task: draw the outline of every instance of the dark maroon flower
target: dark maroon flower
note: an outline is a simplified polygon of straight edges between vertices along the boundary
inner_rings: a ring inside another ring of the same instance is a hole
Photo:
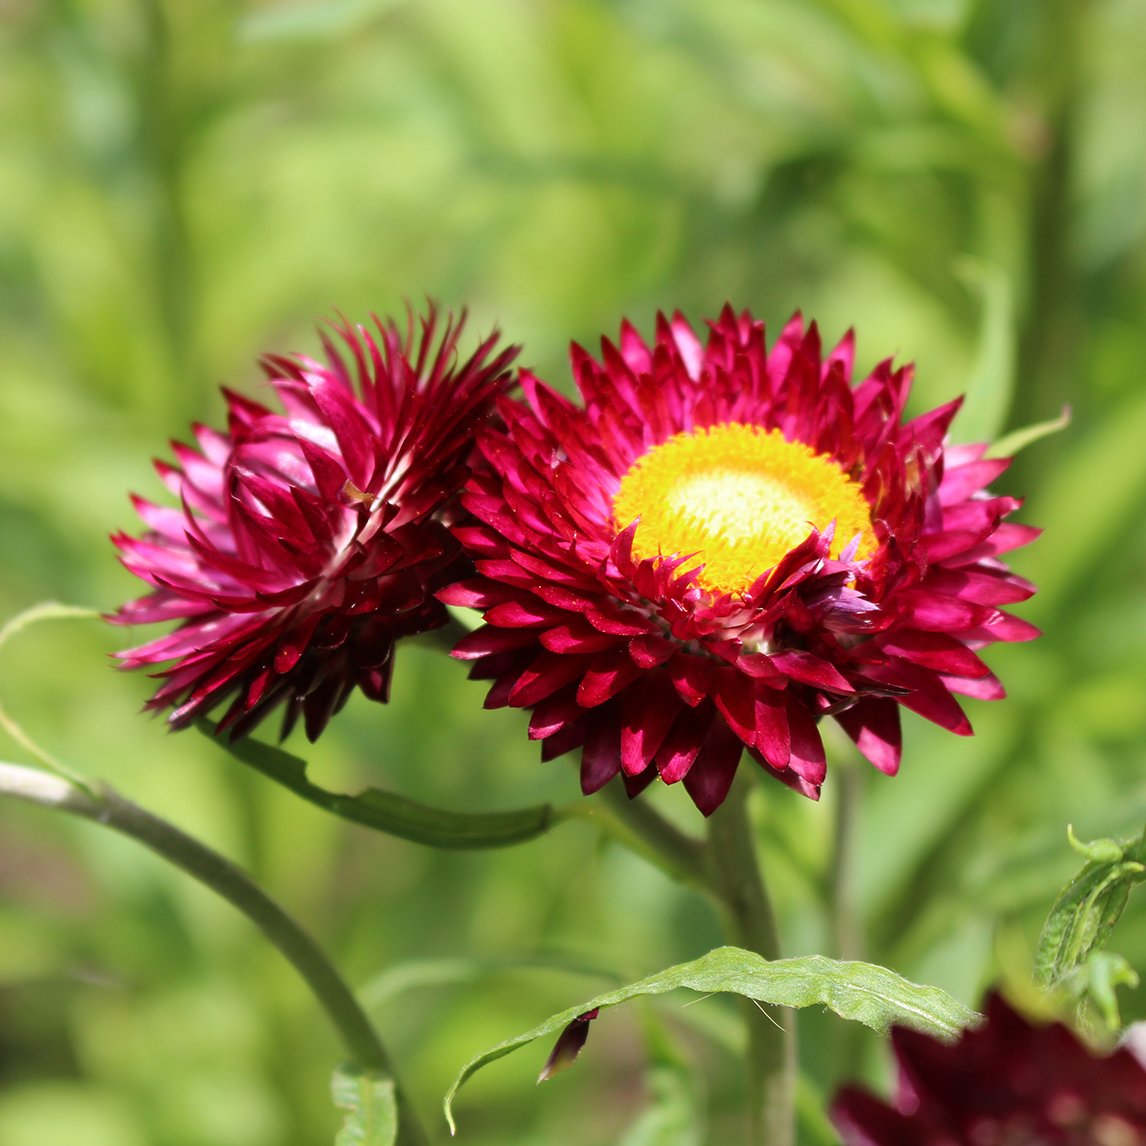
[[[984,492],[1009,461],[987,458],[985,445],[946,446],[945,436],[959,402],[904,422],[911,370],[883,362],[854,388],[852,336],[824,357],[817,329],[794,317],[769,352],[762,323],[726,307],[703,343],[680,315],[659,319],[652,347],[624,323],[618,347],[603,339],[601,362],[574,345],[571,362],[584,405],[572,403],[524,372],[524,401],[501,400],[504,425],[478,435],[485,466],[475,470],[462,500],[476,520],[454,530],[474,558],[478,575],[439,594],[442,600],[483,610],[486,625],[459,643],[454,655],[474,661],[472,676],[493,680],[486,705],[531,708],[530,737],[543,740],[543,759],[580,747],[582,790],[592,793],[620,772],[631,796],[656,778],[681,781],[706,815],[723,801],[743,749],[783,782],[815,798],[826,771],[818,720],[831,715],[882,772],[899,768],[901,704],[961,735],[972,730],[954,694],[997,699],[1003,688],[974,651],[991,642],[1029,639],[1037,630],[999,608],[1029,598],[1034,588],[1008,571],[998,556],[1035,538],[1037,529],[1003,521],[1021,503]]]
[[[857,1088],[845,1088],[834,1101],[831,1115],[847,1146],[1146,1146],[1146,1070],[1127,1049],[1103,1057],[1091,1051],[1063,1024],[1035,1025],[1024,1019],[997,994],[988,997],[985,1023],[948,1045],[906,1028],[895,1028],[891,1034],[900,1076],[895,1099],[890,1105]]]
[[[374,319],[374,327],[335,325],[341,347],[324,334],[325,363],[301,356],[264,358],[262,365],[284,413],[227,390],[228,430],[194,426],[198,449],[173,442],[176,464],[155,464],[180,508],[132,499],[148,530],[139,539],[120,533],[113,538],[126,567],[153,587],[150,593],[123,606],[111,619],[122,624],[180,621],[175,631],[118,654],[126,668],[151,667],[164,680],[147,707],[172,710],[167,720],[178,728],[229,700],[219,726],[242,736],[281,703],[285,736],[301,713],[312,741],[355,688],[381,702],[388,694],[395,640],[443,625],[448,615],[432,593],[469,568],[447,528],[467,476],[475,429],[492,413],[494,399],[506,388],[514,347],[494,355],[497,337],[491,334],[468,359],[458,360],[457,345],[465,319],[441,321],[433,308],[417,323],[411,315],[404,333],[392,322]]]

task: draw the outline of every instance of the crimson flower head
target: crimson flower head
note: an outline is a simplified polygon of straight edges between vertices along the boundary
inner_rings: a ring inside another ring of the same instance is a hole
[[[1128,1049],[1103,1057],[1090,1052],[1063,1024],[1033,1025],[996,994],[987,1001],[985,1024],[965,1032],[955,1044],[946,1044],[904,1027],[891,1032],[900,1075],[895,1099],[890,1105],[857,1088],[844,1089],[833,1104],[832,1117],[847,1146],[1144,1146],[1146,1142],[1146,1071]]]
[[[621,773],[631,796],[658,777],[684,786],[705,815],[722,803],[744,749],[771,775],[815,798],[827,770],[818,722],[833,717],[879,770],[894,774],[900,762],[900,705],[962,735],[972,731],[955,694],[996,699],[1004,690],[975,651],[991,642],[1030,639],[1037,630],[1000,609],[1030,596],[1034,588],[1008,570],[999,555],[1031,541],[1039,531],[1003,520],[1021,503],[985,492],[1009,460],[987,458],[985,445],[948,446],[944,439],[959,402],[904,420],[911,371],[883,362],[853,387],[853,338],[824,355],[817,329],[794,316],[769,350],[763,324],[726,306],[702,342],[683,317],[659,318],[651,346],[626,322],[617,345],[603,339],[600,362],[575,345],[570,358],[583,403],[577,405],[523,372],[524,399],[498,402],[504,424],[478,435],[485,466],[475,469],[462,500],[475,520],[454,530],[475,561],[477,575],[439,593],[442,600],[483,610],[485,625],[459,643],[454,655],[473,661],[472,676],[493,680],[486,704],[531,709],[530,736],[541,741],[543,759],[580,748],[582,789],[590,793]]]
[[[465,360],[456,349],[465,319],[441,318],[432,307],[418,323],[411,314],[405,330],[376,318],[372,327],[339,325],[322,338],[326,358],[266,356],[261,364],[282,411],[225,390],[229,422],[224,432],[196,424],[197,447],[173,443],[176,464],[155,464],[179,507],[132,499],[147,528],[141,537],[113,536],[125,566],[152,587],[148,594],[123,606],[111,619],[125,625],[177,621],[174,631],[117,654],[126,668],[150,667],[163,682],[147,706],[170,710],[169,723],[178,728],[228,701],[219,727],[242,736],[281,704],[284,736],[300,716],[312,741],[356,687],[375,701],[387,699],[395,640],[443,625],[448,613],[432,592],[463,574],[468,565],[447,527],[457,510],[456,493],[466,480],[475,429],[492,414],[494,400],[506,387],[515,347],[495,353],[497,337],[492,334]]]

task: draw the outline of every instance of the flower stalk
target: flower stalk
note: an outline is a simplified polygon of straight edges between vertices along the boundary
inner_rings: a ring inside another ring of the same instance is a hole
[[[225,899],[255,923],[302,977],[338,1031],[346,1051],[356,1066],[394,1078],[399,1114],[398,1146],[426,1146],[428,1140],[397,1079],[392,1060],[373,1026],[341,976],[313,938],[239,867],[176,827],[101,784],[90,793],[63,778],[30,767],[0,762],[0,794],[91,820],[138,841]]]
[[[780,957],[780,946],[774,911],[762,876],[748,810],[748,798],[752,785],[747,777],[738,777],[723,804],[709,817],[706,862],[709,891],[723,914],[726,933],[734,943],[772,960]],[[796,1040],[794,1012],[745,999],[741,1001],[748,1037],[747,1053],[749,1142],[755,1146],[791,1146],[794,1142],[794,1115]]]
[[[707,893],[716,904],[729,942],[774,960],[781,951],[774,911],[763,879],[748,811],[748,799],[754,785],[748,776],[741,776],[733,783],[725,800],[707,820],[707,836],[703,841],[684,832],[657,813],[645,800],[629,800],[620,784],[608,785],[590,805],[601,811],[601,797],[607,806],[601,824],[616,840],[653,863],[671,877]],[[796,1044],[794,1012],[745,998],[741,1001],[747,1036],[747,1113],[749,1146],[794,1146]]]
[[[836,772],[832,859],[829,878],[830,927],[835,958],[845,960],[861,959],[863,955],[853,880],[857,822],[863,786],[864,776],[853,760],[845,760]]]

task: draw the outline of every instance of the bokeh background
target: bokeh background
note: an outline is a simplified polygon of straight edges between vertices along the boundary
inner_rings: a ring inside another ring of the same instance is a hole
[[[729,299],[778,327],[798,307],[834,340],[854,325],[863,369],[889,354],[917,363],[916,411],[970,391],[956,434],[977,440],[1073,409],[1070,429],[1029,448],[1001,484],[1047,534],[1013,563],[1042,587],[1024,613],[1047,631],[1038,643],[990,653],[1012,696],[995,706],[968,702],[977,737],[961,741],[909,717],[905,766],[894,780],[857,767],[842,744],[819,806],[769,783],[755,806],[788,951],[860,954],[975,1002],[987,982],[1023,974],[1049,902],[1080,861],[1065,845],[1068,822],[1084,837],[1138,831],[1146,814],[1146,387],[1146,22],[1137,0],[1055,0],[1014,6],[983,0],[274,0],[2,0],[0,21],[0,616],[47,597],[108,610],[138,591],[106,540],[133,521],[126,491],[159,492],[148,462],[195,420],[219,420],[218,385],[253,388],[257,353],[318,348],[313,323],[339,311],[357,319],[431,296],[526,344],[524,360],[563,387],[568,340],[594,345],[627,315],[647,331],[659,307],[703,320]],[[453,1074],[471,1054],[611,985],[699,954],[721,941],[709,907],[579,822],[512,851],[438,854],[338,822],[251,775],[202,738],[137,715],[148,681],[114,672],[107,656],[125,637],[97,622],[57,623],[20,634],[0,655],[0,698],[33,735],[77,769],[102,778],[241,861],[322,939],[369,1002],[431,1124]],[[133,844],[34,808],[0,803],[0,1142],[7,1146],[269,1146],[331,1142],[338,1121],[327,1095],[339,1048],[299,982],[243,919]],[[536,1089],[544,1048],[523,1051],[478,1075],[459,1100],[463,1143],[678,1145],[737,1141],[737,1021],[724,999],[610,1011],[576,1069]],[[448,807],[494,809],[579,798],[572,763],[539,764],[520,713],[481,711],[482,689],[432,647],[403,647],[390,707],[353,702],[308,756],[320,783],[381,786]],[[878,1045],[826,1016],[802,1015],[803,1143],[831,1143],[821,1104],[841,1076],[886,1072]],[[1113,946],[1146,969],[1146,909],[1133,900]],[[837,865],[836,812],[846,785],[861,811]],[[653,797],[690,829],[700,817],[671,789]],[[1146,997],[1128,993],[1125,1014],[1146,1015]],[[0,756],[28,759],[6,736]]]

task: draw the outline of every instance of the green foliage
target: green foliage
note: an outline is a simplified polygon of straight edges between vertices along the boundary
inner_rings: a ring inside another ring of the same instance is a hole
[[[332,1079],[332,1094],[335,1105],[346,1112],[346,1119],[335,1140],[335,1146],[393,1146],[397,1140],[398,1118],[394,1082],[390,1079],[351,1068],[338,1068]]]
[[[1055,433],[1065,430],[1070,425],[1071,416],[1069,407],[1065,407],[1058,417],[1014,430],[995,441],[987,452],[987,457],[1013,457],[1029,446]]]
[[[329,792],[307,780],[305,760],[249,737],[235,741],[217,737],[210,722],[200,721],[197,726],[224,747],[233,757],[310,802],[343,819],[401,838],[432,847],[461,850],[504,847],[525,842],[544,833],[557,821],[552,807],[544,805],[507,812],[466,814],[433,807],[373,787],[353,796]]]
[[[698,1095],[699,1085],[694,1073],[685,1062],[662,1060],[650,1064],[647,1079],[650,1097],[647,1107],[619,1142],[617,1146],[698,1146],[703,1140],[703,1123]]]
[[[857,962],[841,962],[816,955],[770,962],[754,952],[726,945],[699,958],[606,993],[555,1014],[531,1030],[490,1047],[467,1062],[446,1094],[443,1107],[452,1132],[456,1131],[452,1107],[458,1089],[481,1068],[537,1040],[561,1031],[583,1014],[643,996],[653,996],[684,988],[703,994],[728,992],[764,1003],[788,1007],[827,1006],[841,1017],[884,1032],[891,1024],[907,1025],[940,1037],[953,1037],[977,1019],[976,1013],[938,989],[911,983],[883,967]]]
[[[28,627],[47,620],[57,620],[99,617],[94,610],[65,605],[55,602],[44,602],[32,606],[6,621],[0,628],[0,650],[14,636]],[[27,734],[19,723],[0,705],[0,725],[12,740],[33,757],[44,768],[86,790],[86,782],[65,765],[48,753]]]
[[[566,341],[615,334],[622,313],[647,330],[658,307],[703,318],[728,299],[779,326],[797,306],[833,340],[854,325],[861,370],[888,354],[916,362],[916,410],[973,390],[957,431],[979,439],[1073,414],[1068,428],[1024,450],[997,488],[1027,498],[1020,518],[1047,530],[1015,563],[1041,590],[1021,611],[1046,631],[1036,644],[987,652],[1011,697],[994,705],[967,702],[977,736],[962,741],[908,718],[904,767],[895,779],[858,772],[841,879],[832,883],[846,743],[830,746],[830,777],[817,807],[772,784],[753,806],[787,952],[863,957],[971,1002],[999,975],[1027,975],[1046,912],[1078,864],[1061,844],[1063,825],[1118,840],[1146,821],[1146,535],[1140,518],[1146,488],[1144,132],[1146,29],[1137,0],[1006,5],[979,0],[534,2],[249,0],[14,0],[0,21],[0,344],[0,618],[47,596],[111,609],[143,587],[116,565],[106,534],[136,525],[125,491],[164,496],[147,463],[196,420],[218,423],[220,382],[258,396],[257,353],[316,349],[312,320],[338,309],[353,318],[432,295],[525,343],[527,363],[567,389]],[[0,806],[0,1142],[103,1146],[264,1146],[333,1140],[336,1122],[323,1079],[338,1050],[290,976],[231,913],[124,843],[23,807]],[[2,704],[39,746],[176,821],[246,866],[322,938],[354,980],[365,982],[415,958],[515,960],[558,951],[633,979],[719,944],[716,920],[694,894],[607,843],[588,819],[513,849],[443,854],[343,823],[193,737],[136,715],[153,682],[107,669],[107,654],[144,636],[90,624],[42,626],[11,641],[0,659]],[[580,799],[569,761],[540,765],[518,713],[481,710],[482,689],[436,650],[400,648],[390,705],[350,704],[316,746],[283,745],[308,761],[307,781],[331,793],[376,787],[425,805],[483,813]],[[513,1058],[467,1091],[466,1140],[474,1146],[559,1142],[616,1143],[660,1090],[659,1065],[646,1084],[645,1033],[618,1014],[612,1056],[590,1054],[547,1088]],[[501,1029],[524,1030],[586,993],[565,971],[527,970],[388,996],[377,1012],[428,1111],[468,1056]],[[727,1013],[717,998],[664,1021],[697,1087],[694,1112],[701,1142],[737,1141],[737,1075]],[[877,1083],[887,1064],[873,1038],[814,1009],[801,1012],[803,1087],[809,1106],[858,1070]],[[1114,940],[1130,969],[1146,968],[1146,914],[1131,896]],[[1122,1023],[1146,1017],[1143,986],[1117,988]],[[656,807],[696,830],[676,791],[648,792]],[[30,752],[3,732],[6,759]]]
[[[1121,1023],[1115,992],[1117,986],[1137,987],[1140,978],[1123,957],[1104,950],[1127,905],[1132,888],[1146,878],[1146,834],[1120,842],[1107,837],[1087,842],[1079,841],[1070,828],[1068,838],[1074,850],[1089,861],[1061,892],[1046,919],[1036,952],[1034,974],[1037,981],[1047,988],[1064,987],[1082,1006],[1088,999],[1095,1004],[1109,1031],[1117,1033]]]

